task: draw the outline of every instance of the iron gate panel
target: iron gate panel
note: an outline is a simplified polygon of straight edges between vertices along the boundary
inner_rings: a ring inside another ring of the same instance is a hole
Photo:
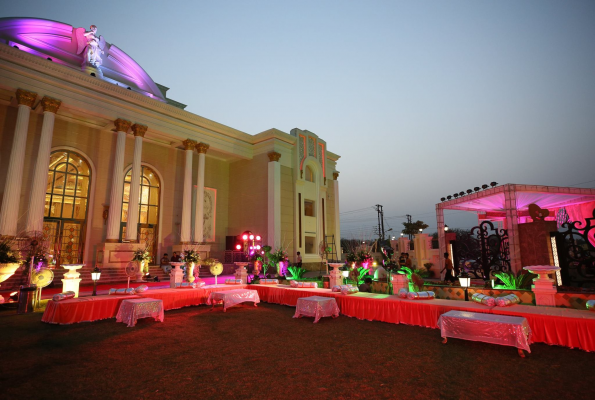
[[[581,225],[581,221],[567,222],[562,225],[567,231],[560,231],[557,237],[557,245],[563,251],[558,251],[562,277],[564,285],[584,287],[585,285],[589,287],[595,287],[595,209],[593,209],[591,218],[586,218],[585,223]]]
[[[470,236],[467,241],[456,241],[456,260],[460,266],[460,268],[476,278],[487,280],[491,279],[494,273],[511,271],[508,236],[506,229],[496,229],[491,221],[483,221],[480,225],[471,229]]]

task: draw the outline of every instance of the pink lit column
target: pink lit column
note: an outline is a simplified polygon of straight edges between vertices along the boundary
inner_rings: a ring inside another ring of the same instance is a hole
[[[138,242],[138,237],[139,203],[140,197],[141,171],[141,166],[143,139],[148,126],[137,124],[133,124],[132,129],[135,139],[135,143],[132,168],[128,212],[126,231],[126,239],[130,242]]]
[[[206,153],[210,146],[204,143],[198,143],[196,146],[198,153],[197,190],[195,209],[194,242],[202,243],[204,239],[204,190],[205,168],[205,161]]]
[[[61,104],[61,101],[47,97],[43,97],[41,104],[43,108],[44,114],[38,153],[35,166],[31,194],[27,223],[27,231],[43,231],[43,225],[45,197],[47,186],[49,163],[54,126],[55,116]]]
[[[513,186],[509,185],[505,185],[504,193],[505,197],[506,227],[508,236],[511,271],[517,273],[522,270],[521,259],[518,226],[518,216],[516,198],[516,193]]]
[[[445,261],[443,255],[443,254],[447,252],[445,235],[444,228],[444,211],[440,204],[436,204],[436,214],[438,235],[439,249],[439,271],[443,271]],[[451,260],[454,263],[453,255],[451,253]]]
[[[185,153],[185,161],[184,178],[182,210],[181,231],[181,237],[180,235],[181,244],[187,244],[191,243],[191,214],[192,192],[192,174],[193,152],[196,145],[196,141],[188,139],[183,142]]]
[[[0,236],[16,236],[17,232],[17,226],[19,215],[19,205],[21,192],[26,145],[29,120],[31,109],[37,97],[36,93],[18,89],[16,95],[18,106],[18,111],[16,124],[5,184],[2,206],[0,210]]]
[[[106,242],[116,243],[119,241],[120,225],[122,209],[123,182],[124,178],[123,173],[126,136],[127,131],[130,130],[131,122],[123,119],[118,119],[114,122],[117,133],[116,154],[115,152],[112,180],[112,184],[110,196],[110,203],[108,216]]]
[[[333,172],[334,188],[334,202],[335,202],[334,206],[335,212],[335,244],[337,255],[337,260],[341,260],[342,256],[341,238],[340,229],[340,220],[339,197],[339,185],[338,178],[339,174],[338,170]]]

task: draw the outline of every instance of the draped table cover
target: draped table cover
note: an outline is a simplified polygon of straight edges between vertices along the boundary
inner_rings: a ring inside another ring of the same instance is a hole
[[[530,352],[531,332],[527,319],[522,317],[518,317],[461,311],[449,311],[438,318],[438,325],[441,330],[441,336],[444,338],[448,337],[515,347]]]
[[[131,299],[122,301],[120,308],[116,317],[116,322],[126,322],[128,327],[134,327],[138,319],[151,317],[158,321],[163,322],[164,318],[164,312],[162,300],[147,298],[138,298],[136,299]]]
[[[219,291],[210,292],[207,302],[208,305],[214,305],[216,303],[222,302],[224,307],[224,312],[228,308],[241,303],[246,302],[253,302],[255,307],[260,300],[257,290],[241,289],[233,289],[235,290]]]
[[[339,317],[340,311],[335,299],[321,296],[313,296],[309,297],[300,298],[297,300],[296,311],[293,318],[299,318],[303,316],[315,317],[314,323],[316,323],[323,317],[331,316],[335,318]]]
[[[81,297],[60,301],[49,300],[45,311],[42,317],[42,322],[54,324],[70,324],[84,322],[88,322],[116,317],[118,311],[123,300],[138,298],[138,296],[130,295],[100,295],[96,296]]]

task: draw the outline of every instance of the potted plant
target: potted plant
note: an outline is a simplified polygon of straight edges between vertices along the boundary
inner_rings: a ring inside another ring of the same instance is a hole
[[[20,264],[21,260],[19,251],[15,249],[12,240],[5,238],[0,241],[0,283],[5,281],[13,275],[18,268]]]
[[[188,249],[190,250],[185,250],[182,254],[182,260],[186,263],[187,267],[187,281],[191,283],[195,281],[194,270],[195,266],[200,267],[200,262],[201,258],[199,253],[192,249]]]

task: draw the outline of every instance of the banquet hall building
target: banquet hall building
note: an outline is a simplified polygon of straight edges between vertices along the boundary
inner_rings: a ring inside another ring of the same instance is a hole
[[[262,244],[286,249],[293,262],[297,251],[302,253],[304,264],[319,263],[321,245],[330,238],[340,239],[337,155],[329,151],[323,138],[307,130],[293,129],[288,133],[273,128],[253,135],[186,111],[185,105],[167,97],[168,88],[153,81],[144,69],[122,50],[99,35],[97,27],[80,28],[54,21],[30,18],[2,18],[0,24],[0,236],[17,236],[41,231],[61,264],[85,263],[87,269],[97,265],[123,267],[129,263],[135,250],[146,247],[156,262],[166,253],[193,247],[206,256],[222,259],[235,245],[237,236],[247,230],[262,236]]]

